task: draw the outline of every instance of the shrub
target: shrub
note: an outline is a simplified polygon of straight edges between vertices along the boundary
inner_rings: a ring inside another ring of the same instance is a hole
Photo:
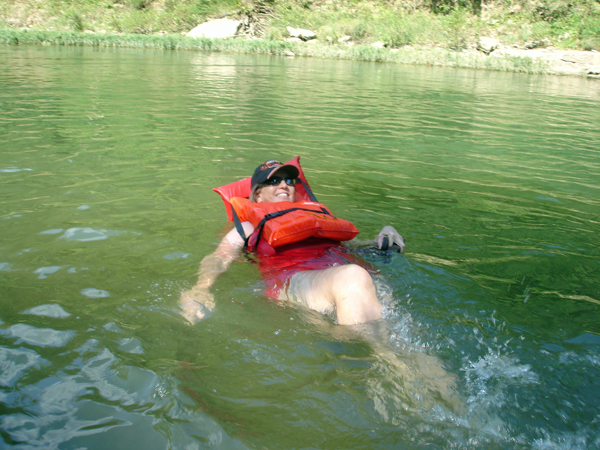
[[[467,47],[468,41],[471,34],[468,26],[471,14],[466,8],[455,8],[446,16],[444,21],[447,29],[448,37],[447,46],[454,50],[461,50]]]
[[[79,32],[83,32],[86,28],[83,17],[79,14],[75,12],[71,12],[71,13],[68,19],[69,25],[72,30]]]

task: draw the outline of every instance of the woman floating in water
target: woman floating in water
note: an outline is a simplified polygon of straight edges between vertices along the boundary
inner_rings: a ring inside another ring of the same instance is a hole
[[[369,265],[349,252],[340,242],[353,239],[359,231],[349,222],[333,217],[325,206],[317,202],[304,176],[298,157],[286,164],[270,160],[257,167],[252,177],[215,189],[222,197],[229,217],[237,225],[222,240],[215,252],[202,260],[196,285],[191,289],[182,293],[180,304],[186,319],[193,323],[214,308],[214,299],[209,290],[219,276],[227,270],[244,247],[256,252],[259,260],[259,267],[267,288],[265,294],[274,299],[297,302],[322,313],[335,313],[338,325],[356,325],[352,327],[335,327],[332,333],[343,339],[361,336],[373,346],[374,367],[387,372],[385,388],[376,383],[369,386],[377,410],[387,420],[389,413],[386,402],[397,404],[392,410],[410,411],[412,403],[416,408],[432,408],[434,404],[443,404],[456,411],[462,407],[463,402],[457,395],[455,377],[444,370],[440,360],[417,349],[390,347],[387,327],[382,318],[382,305],[379,301]],[[387,249],[393,246],[402,253],[405,247],[404,240],[392,226],[385,226],[372,242],[379,248]]]
[[[257,167],[251,179],[242,180],[215,190],[222,196],[230,218],[236,222],[236,226],[223,238],[216,251],[202,260],[196,285],[182,294],[180,303],[185,317],[191,322],[204,317],[215,305],[210,289],[220,274],[225,273],[244,247],[256,252],[260,262],[259,267],[267,286],[266,295],[279,300],[293,300],[324,313],[335,313],[339,325],[359,324],[381,319],[382,306],[377,297],[369,266],[348,252],[341,242],[353,239],[359,232],[350,222],[334,217],[325,206],[317,202],[304,176],[297,157],[286,165],[274,160],[266,162]],[[404,240],[392,226],[385,226],[373,242],[378,248],[395,246],[400,252],[404,252]]]

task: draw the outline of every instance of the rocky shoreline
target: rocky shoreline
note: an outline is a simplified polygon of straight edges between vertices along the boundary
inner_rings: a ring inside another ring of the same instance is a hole
[[[456,8],[447,14],[437,14],[424,5],[408,12],[396,5],[368,0],[355,3],[336,0],[287,1],[240,0],[245,7],[223,0],[201,3],[194,0],[109,0],[59,0],[52,2],[41,0],[16,1],[0,6],[0,44],[40,44],[139,47],[270,54],[279,56],[324,58],[451,67],[536,74],[600,78],[600,40],[593,25],[600,10],[600,4],[580,3],[544,6],[534,2],[517,3],[485,3],[478,15],[465,8]],[[562,12],[578,13],[579,23],[565,22],[551,14]],[[562,34],[558,37],[547,28],[549,22],[556,23]],[[585,37],[574,32],[582,27]]]
[[[158,48],[176,50],[194,50],[235,53],[268,54],[289,57],[305,57],[365,61],[398,64],[422,65],[549,75],[579,77],[591,79],[600,79],[600,52],[569,50],[560,50],[552,47],[540,48],[519,48],[499,45],[499,43],[480,39],[479,44],[460,51],[434,46],[404,46],[394,49],[383,42],[367,43],[355,43],[347,36],[335,40],[331,39],[313,38],[309,30],[295,29],[288,30],[290,36],[280,40],[266,40],[246,35],[221,36],[217,37],[170,35],[134,35],[82,32],[45,31],[0,29],[0,43],[11,45],[27,44],[110,47]]]
[[[531,49],[523,49],[499,46],[486,57],[504,57],[508,56],[525,57],[541,61],[548,67],[547,73],[556,75],[571,76],[584,76],[600,79],[600,52],[581,51],[573,50],[560,50],[552,47]]]
[[[590,51],[560,50],[542,43],[530,43],[524,48],[503,46],[499,41],[488,37],[480,37],[477,44],[461,52],[464,55],[473,58],[528,58],[545,67],[544,73],[553,75],[570,76],[586,76],[592,78],[600,78],[600,52]],[[224,18],[222,19],[210,20],[199,25],[189,32],[187,36],[197,38],[225,39],[238,38],[258,39],[247,32],[248,25],[243,21]],[[310,44],[317,42],[317,34],[311,30],[295,28],[288,25],[287,30],[290,36],[284,41]],[[347,46],[354,45],[350,36],[344,36],[335,42],[329,37],[325,37],[325,41],[332,45]],[[380,49],[388,47],[382,42],[376,42],[369,45]],[[417,47],[405,46],[415,51],[424,50]],[[389,52],[397,52],[401,49],[389,48]],[[286,56],[295,56],[295,52],[286,52]]]

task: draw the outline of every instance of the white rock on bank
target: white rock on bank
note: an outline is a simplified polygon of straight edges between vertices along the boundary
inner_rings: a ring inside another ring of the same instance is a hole
[[[489,54],[500,47],[500,43],[498,40],[488,37],[483,36],[480,37],[477,45],[477,49],[485,54]]]
[[[316,39],[316,35],[317,34],[312,31],[303,29],[295,28],[288,26],[286,28],[291,38],[298,38],[304,41],[313,40],[311,39]]]
[[[229,19],[217,19],[202,23],[187,33],[187,36],[194,37],[219,38],[227,38],[234,37],[243,22]]]

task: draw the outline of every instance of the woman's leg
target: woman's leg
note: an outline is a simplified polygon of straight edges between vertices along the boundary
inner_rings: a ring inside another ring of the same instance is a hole
[[[298,301],[315,310],[322,312],[336,312],[338,325],[348,325],[362,323],[381,319],[381,313],[382,307],[376,295],[376,288],[370,275],[363,267],[353,264],[328,268],[323,270],[314,270],[299,272],[292,276],[283,297]]]
[[[464,401],[457,390],[457,376],[446,371],[441,360],[407,344],[397,347],[390,344],[390,331],[386,322],[372,323],[381,318],[381,305],[376,296],[376,290],[372,279],[367,271],[356,265],[344,265],[321,270],[300,271],[290,278],[289,287],[280,298],[294,300],[320,312],[328,313],[336,311],[338,325],[348,325],[370,323],[356,327],[333,327],[329,329],[338,340],[363,338],[373,349],[377,368],[385,375],[379,379],[377,376],[369,388],[373,398],[380,398],[378,411],[385,416],[389,414],[385,405],[388,401],[398,402],[397,407],[406,408],[410,405],[430,408],[437,403],[458,412],[464,407]]]

